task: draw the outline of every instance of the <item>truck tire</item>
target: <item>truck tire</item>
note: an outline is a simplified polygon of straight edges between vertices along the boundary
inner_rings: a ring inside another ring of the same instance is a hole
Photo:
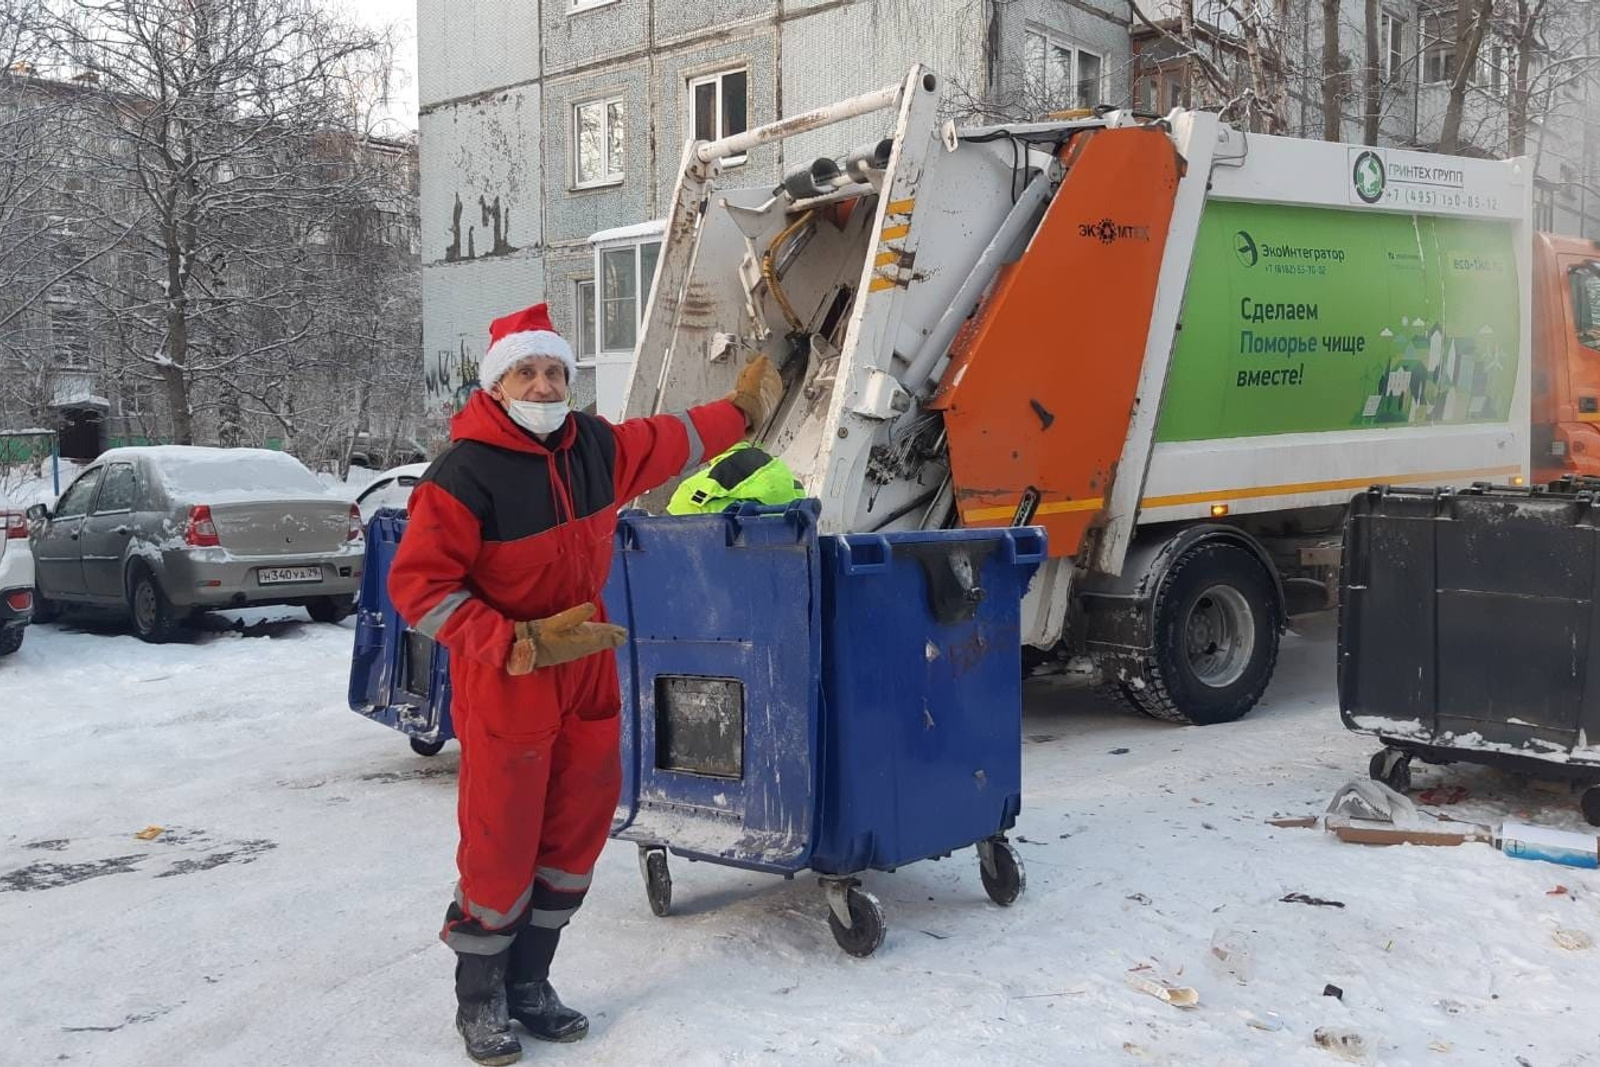
[[[14,653],[19,650],[23,643],[25,630],[25,626],[18,626],[0,629],[0,656],[6,656]]]
[[[1281,612],[1277,584],[1264,565],[1248,548],[1224,541],[1206,541],[1194,546],[1175,562],[1163,580],[1153,606],[1151,653],[1145,659],[1141,678],[1124,681],[1122,691],[1138,709],[1155,718],[1178,723],[1209,725],[1234,721],[1246,714],[1260,699],[1270,680],[1278,654]]]

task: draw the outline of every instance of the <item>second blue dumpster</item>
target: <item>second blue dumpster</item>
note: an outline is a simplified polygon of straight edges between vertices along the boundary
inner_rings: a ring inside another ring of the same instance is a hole
[[[659,518],[627,513],[619,524],[617,563],[607,598],[614,617],[627,620],[632,636],[620,663],[623,685],[623,791],[612,834],[637,843],[651,908],[662,916],[670,910],[672,887],[666,853],[788,876],[809,868],[823,880],[833,935],[846,952],[869,956],[884,940],[884,910],[856,877],[977,846],[982,884],[994,902],[1011,905],[1026,885],[1021,863],[1005,836],[1021,808],[1020,605],[1028,580],[1046,552],[1041,529],[959,530],[818,537],[814,500],[775,509],[749,507],[713,516]]]

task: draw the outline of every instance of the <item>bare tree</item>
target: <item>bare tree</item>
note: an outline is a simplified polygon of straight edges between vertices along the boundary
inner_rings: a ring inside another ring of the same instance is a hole
[[[94,88],[76,111],[87,147],[102,150],[81,163],[100,189],[93,227],[102,238],[130,230],[119,269],[96,275],[100,304],[111,311],[124,338],[123,351],[162,383],[174,440],[193,443],[198,402],[245,364],[284,357],[305,341],[315,320],[314,281],[320,262],[306,250],[368,186],[364,170],[330,164],[324,141],[348,135],[352,98],[361,96],[362,79],[386,59],[380,38],[342,22],[305,0],[76,0],[48,24],[66,59]]]
[[[1320,89],[1323,127],[1322,136],[1324,140],[1339,141],[1343,139],[1343,115],[1341,95],[1341,85],[1344,74],[1343,58],[1340,47],[1340,0],[1321,0],[1322,20],[1322,57]]]
[[[1441,153],[1452,154],[1460,152],[1463,146],[1461,133],[1466,101],[1478,63],[1479,52],[1494,15],[1494,0],[1458,0],[1456,16],[1456,46],[1449,87],[1448,100],[1437,148]]]
[[[1363,144],[1377,145],[1380,133],[1383,109],[1382,58],[1382,49],[1387,43],[1380,41],[1380,13],[1379,0],[1364,0],[1364,31],[1365,53],[1363,99]]]

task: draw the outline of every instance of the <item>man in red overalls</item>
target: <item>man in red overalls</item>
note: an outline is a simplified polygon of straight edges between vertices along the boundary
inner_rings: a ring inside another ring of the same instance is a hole
[[[587,1034],[587,1018],[562,1004],[547,979],[561,930],[581,905],[607,834],[620,789],[619,686],[614,654],[627,634],[606,621],[599,599],[611,562],[618,507],[728,448],[767,421],[783,391],[776,369],[764,356],[745,366],[730,397],[680,414],[630,420],[615,425],[568,408],[567,396],[576,361],[541,304],[493,322],[476,392],[451,424],[451,447],[433,463],[410,497],[410,521],[390,573],[389,590],[400,615],[451,651],[454,724],[462,749],[458,789],[459,881],[441,936],[456,953],[457,1024],[469,1055],[480,1064],[511,1064],[522,1052],[507,1014],[539,1039],[571,1042]]]

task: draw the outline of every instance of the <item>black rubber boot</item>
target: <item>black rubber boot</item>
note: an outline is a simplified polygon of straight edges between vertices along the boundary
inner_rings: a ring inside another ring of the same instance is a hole
[[[586,1037],[589,1026],[586,1016],[562,1003],[548,980],[549,969],[560,937],[560,931],[530,927],[520,930],[510,952],[511,958],[507,978],[507,996],[510,1015],[523,1025],[534,1038],[552,1042],[574,1042]]]
[[[521,1058],[521,1044],[510,1028],[506,995],[506,979],[510,950],[494,955],[458,953],[455,976],[458,1005],[456,1025],[463,1038],[467,1054],[477,1063],[495,1067],[514,1063]]]

